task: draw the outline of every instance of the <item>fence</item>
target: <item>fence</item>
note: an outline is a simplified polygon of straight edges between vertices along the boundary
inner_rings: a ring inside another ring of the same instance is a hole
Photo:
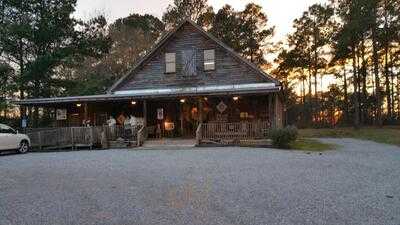
[[[215,142],[215,141],[238,140],[250,140],[263,139],[267,138],[270,126],[269,122],[240,122],[236,123],[208,123],[200,124],[196,132],[196,137],[198,144],[205,141],[210,141]]]
[[[137,142],[137,134],[141,126],[114,126],[112,127],[106,126],[100,127],[74,127],[52,128],[45,129],[41,128],[37,130],[31,128],[27,134],[31,140],[31,146],[35,148],[45,149],[46,148],[68,148],[87,147],[102,146],[104,141],[110,142],[120,140],[130,142]]]

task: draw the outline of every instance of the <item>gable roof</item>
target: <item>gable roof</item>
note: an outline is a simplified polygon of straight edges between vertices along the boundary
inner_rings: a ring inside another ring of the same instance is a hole
[[[244,63],[257,72],[257,73],[261,77],[267,81],[272,81],[276,86],[280,86],[280,82],[278,80],[267,74],[254,64],[250,62],[237,53],[231,48],[214,36],[206,31],[194,22],[190,20],[185,20],[174,29],[163,36],[153,48],[143,57],[137,61],[134,65],[131,70],[122,77],[109,88],[107,92],[110,94],[117,88],[127,79],[142,65],[155,54],[157,50],[170,40],[184,25],[189,24],[195,28],[203,35],[209,39],[213,41],[218,45],[224,49],[233,56],[240,61]]]

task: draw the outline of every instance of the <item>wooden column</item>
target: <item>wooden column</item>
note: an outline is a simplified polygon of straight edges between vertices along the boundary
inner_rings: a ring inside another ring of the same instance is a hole
[[[86,103],[83,104],[84,110],[83,120],[85,123],[86,126],[86,122],[88,119],[88,104]]]
[[[276,121],[275,108],[276,110],[275,103],[275,95],[274,93],[270,93],[268,96],[268,108],[269,118],[271,125],[272,128],[275,128],[276,126]]]
[[[180,111],[179,109],[180,123],[181,135],[184,136],[184,123],[183,108],[183,104],[185,103],[181,103],[179,100],[179,107]]]
[[[198,103],[198,110],[199,124],[202,124],[203,122],[203,99],[201,98],[199,98]]]
[[[39,124],[39,106],[35,106],[34,109],[33,122],[33,126],[36,128],[38,128]]]
[[[275,119],[276,123],[275,124],[277,128],[282,128],[284,124],[283,117],[283,105],[279,96],[278,93],[275,93],[275,98],[274,105],[275,111],[274,109],[275,115]]]
[[[143,113],[144,123],[144,127],[147,127],[147,101],[145,100],[143,100]]]

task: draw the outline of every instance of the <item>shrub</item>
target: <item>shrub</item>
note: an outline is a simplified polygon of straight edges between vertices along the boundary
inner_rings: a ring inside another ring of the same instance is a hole
[[[272,144],[274,147],[288,149],[286,148],[290,148],[290,144],[295,141],[296,141],[298,135],[298,131],[296,127],[294,126],[289,126],[285,128],[278,128],[271,130],[270,135],[269,135],[272,141]]]

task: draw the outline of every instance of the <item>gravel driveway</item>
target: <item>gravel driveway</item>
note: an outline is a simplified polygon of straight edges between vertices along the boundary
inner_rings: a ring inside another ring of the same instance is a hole
[[[102,224],[106,225],[157,224],[241,224],[245,225],[260,224],[279,224],[286,225],[295,224],[338,225],[343,224],[400,225],[400,148],[376,143],[349,139],[323,139],[324,141],[341,145],[340,149],[321,154],[267,149],[233,148],[201,148],[188,151],[180,150],[161,151],[157,150],[122,150],[45,153],[34,153],[23,155],[0,155],[0,225],[44,224],[71,225]]]

